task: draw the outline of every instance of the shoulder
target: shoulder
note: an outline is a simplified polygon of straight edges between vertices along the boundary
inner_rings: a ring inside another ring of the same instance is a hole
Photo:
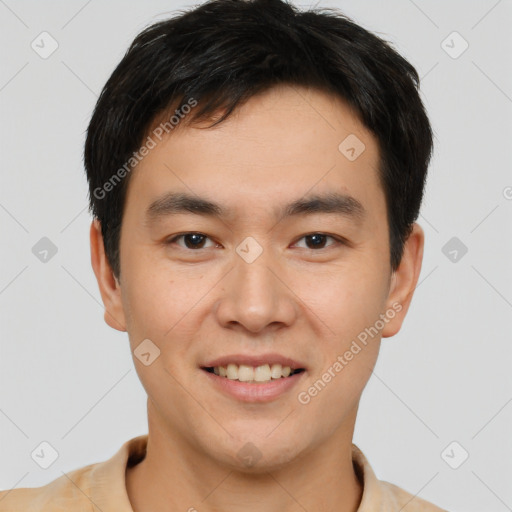
[[[356,445],[352,445],[352,456],[354,468],[359,479],[363,486],[363,491],[361,501],[358,512],[372,512],[376,511],[383,512],[449,512],[416,496],[397,486],[389,482],[378,479],[367,459],[361,450]]]
[[[90,484],[90,476],[92,471],[97,464],[92,464],[69,472],[43,486],[31,488],[17,488],[0,492],[0,512],[63,512],[71,509],[75,512],[90,512],[95,508],[88,497]]]
[[[135,464],[144,458],[149,435],[145,434],[126,441],[110,459],[95,463],[64,473],[58,478],[43,486],[34,488],[17,488],[0,492],[0,512],[78,512],[133,512],[128,497],[125,484],[125,475],[127,464]]]
[[[379,481],[384,496],[386,497],[383,499],[389,503],[389,510],[399,510],[403,512],[449,512],[419,497],[418,497],[391,483],[384,481]]]

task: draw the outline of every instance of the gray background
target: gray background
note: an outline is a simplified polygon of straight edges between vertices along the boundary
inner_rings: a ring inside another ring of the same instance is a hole
[[[512,104],[511,37],[512,5],[511,1],[324,1],[316,5],[338,7],[360,24],[388,40],[416,67],[422,79],[422,92],[435,132],[436,146],[420,222],[426,231],[426,248],[420,283],[401,333],[383,341],[381,356],[362,399],[355,439],[380,477],[453,511],[512,511],[512,388],[511,367],[512,273],[512,174],[511,170]],[[134,370],[126,334],[107,328],[89,256],[86,184],[82,163],[84,133],[99,92],[136,34],[149,24],[193,3],[181,1],[0,1],[0,93],[1,143],[0,230],[1,234],[0,295],[1,346],[0,359],[0,489],[43,485],[72,469],[109,458],[129,438],[147,432],[145,395]],[[47,469],[39,468],[30,455],[45,440],[58,450],[59,458]],[[43,31],[48,31],[60,46],[45,60],[30,47]],[[48,237],[59,250],[44,263],[31,250],[42,237]],[[470,456],[457,470],[449,466],[459,464],[466,450]],[[442,249],[453,236],[456,245]],[[461,243],[469,250],[462,257]],[[460,55],[466,40],[470,47]]]

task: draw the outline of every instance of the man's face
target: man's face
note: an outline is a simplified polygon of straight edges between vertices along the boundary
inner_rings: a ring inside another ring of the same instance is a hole
[[[132,352],[145,340],[148,354],[141,359],[151,360],[159,350],[159,356],[147,366],[134,356],[135,367],[149,398],[148,409],[150,428],[208,458],[236,468],[247,464],[246,454],[257,460],[256,468],[272,468],[335,442],[351,439],[359,399],[377,358],[381,336],[395,334],[402,320],[393,304],[385,196],[377,175],[378,151],[376,141],[342,101],[316,91],[282,87],[253,98],[216,128],[182,127],[157,144],[132,173],[126,199],[121,236],[120,310],[112,312],[129,333]],[[224,215],[183,210],[165,195],[181,193],[219,205]],[[285,205],[337,193],[342,199],[340,205],[326,210],[319,201],[308,210],[285,211]],[[280,364],[300,371],[289,376],[269,379],[269,369],[279,376]],[[230,380],[219,365],[233,376],[250,381]]]

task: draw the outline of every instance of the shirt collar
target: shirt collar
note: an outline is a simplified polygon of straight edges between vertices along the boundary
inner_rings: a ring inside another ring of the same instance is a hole
[[[361,500],[357,512],[384,512],[387,508],[385,505],[385,497],[382,488],[381,483],[377,478],[373,470],[365,456],[359,448],[353,444],[352,447],[352,459],[354,468],[356,475],[361,483],[363,490]]]
[[[148,433],[131,439],[125,442],[113,457],[103,462],[96,464],[93,468],[90,475],[91,483],[89,497],[92,502],[103,512],[133,512],[128,496],[126,488],[126,470],[128,465],[131,466],[136,464],[145,457],[148,438]]]

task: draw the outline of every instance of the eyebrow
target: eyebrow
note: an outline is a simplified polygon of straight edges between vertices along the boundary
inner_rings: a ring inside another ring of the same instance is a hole
[[[288,217],[318,213],[327,214],[333,214],[349,218],[360,224],[367,212],[361,202],[351,196],[334,192],[330,193],[309,195],[275,209],[275,216],[280,221]],[[169,192],[152,202],[146,210],[146,220],[150,223],[167,216],[188,213],[217,218],[226,218],[230,216],[231,211],[220,205],[205,198],[184,193],[174,192]]]

